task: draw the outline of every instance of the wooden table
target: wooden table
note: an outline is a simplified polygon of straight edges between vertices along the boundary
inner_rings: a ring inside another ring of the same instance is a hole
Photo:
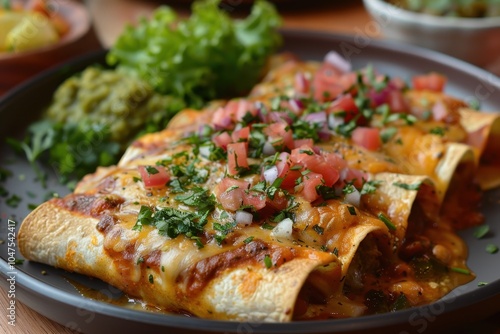
[[[280,11],[284,19],[284,26],[291,28],[301,28],[355,34],[364,34],[372,37],[379,38],[377,31],[369,30],[371,20],[364,8],[361,1],[333,1],[317,2],[309,0],[309,7],[293,5],[286,3],[279,6]],[[122,30],[125,23],[133,23],[141,16],[147,15],[157,6],[158,2],[123,0],[88,0],[87,3],[94,19],[95,30],[104,47],[110,46]],[[5,315],[0,322],[0,332],[8,334],[27,333],[33,334],[44,333],[51,334],[70,333],[74,332],[40,315],[18,302],[16,327],[7,325]],[[4,290],[0,292],[0,309],[5,310],[8,305],[7,295]],[[182,15],[186,15],[190,12],[186,6],[176,5],[175,7]],[[246,9],[242,5],[234,7],[234,12],[239,16]],[[90,48],[94,48],[93,39],[87,42]],[[80,49],[86,49],[81,44]],[[230,3],[238,3],[237,0]]]

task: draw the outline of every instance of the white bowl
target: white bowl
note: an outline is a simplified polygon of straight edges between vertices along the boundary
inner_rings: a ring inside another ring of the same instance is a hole
[[[383,35],[388,38],[421,46],[448,54],[479,66],[486,67],[500,60],[500,17],[475,18],[444,17],[414,12],[400,8],[381,0],[363,0],[365,7],[372,16],[380,25]]]

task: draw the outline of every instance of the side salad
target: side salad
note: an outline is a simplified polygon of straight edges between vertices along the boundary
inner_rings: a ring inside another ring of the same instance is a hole
[[[210,100],[244,95],[262,76],[269,58],[281,46],[281,37],[277,30],[282,21],[273,5],[263,0],[256,1],[246,19],[232,19],[219,5],[220,0],[201,0],[193,3],[191,16],[186,19],[179,18],[171,7],[161,6],[155,11],[150,19],[143,19],[136,25],[127,27],[107,54],[107,64],[112,68],[106,69],[91,67],[69,79],[54,94],[53,102],[41,121],[30,125],[24,140],[8,139],[11,146],[26,157],[36,171],[37,177],[43,184],[47,176],[39,163],[53,167],[62,182],[72,188],[81,177],[93,171],[99,166],[106,166],[116,163],[130,141],[141,132],[153,132],[162,129],[176,112],[186,107],[201,108]],[[92,143],[84,158],[75,159],[75,153],[83,143]],[[87,76],[92,76],[91,80],[84,81]],[[121,122],[121,129],[115,126]]]

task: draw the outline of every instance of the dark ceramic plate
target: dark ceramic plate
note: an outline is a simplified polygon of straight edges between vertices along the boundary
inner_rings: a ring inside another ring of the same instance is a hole
[[[500,311],[500,253],[490,254],[485,251],[486,244],[492,243],[500,246],[500,205],[500,190],[488,192],[485,196],[482,209],[491,228],[486,238],[479,240],[474,237],[472,229],[460,232],[470,248],[469,267],[478,275],[475,280],[455,290],[441,300],[431,305],[397,312],[351,319],[273,324],[241,323],[205,320],[176,315],[168,315],[135,310],[111,304],[113,300],[120,297],[120,292],[103,282],[35,263],[26,262],[11,269],[7,262],[9,257],[8,218],[20,223],[29,211],[28,204],[41,202],[49,191],[56,191],[62,194],[68,192],[58,184],[56,176],[52,176],[46,189],[33,181],[34,175],[29,165],[13,155],[3,143],[0,150],[1,166],[14,172],[15,176],[2,183],[11,195],[18,194],[23,200],[15,209],[7,205],[6,197],[0,197],[0,239],[5,241],[0,247],[0,267],[3,276],[15,275],[16,282],[16,298],[43,315],[69,327],[88,333],[187,333],[213,332],[234,333],[287,333],[396,332],[421,333],[431,328],[436,329],[478,321]],[[304,59],[320,59],[330,50],[336,50],[352,61],[355,69],[371,63],[381,72],[409,79],[414,74],[431,71],[443,72],[449,79],[448,93],[467,100],[481,100],[482,110],[500,110],[500,80],[492,74],[452,58],[429,51],[400,44],[385,43],[369,39],[363,35],[347,36],[301,31],[284,31],[285,49],[294,52]],[[11,92],[0,101],[0,139],[21,133],[32,120],[37,118],[56,88],[65,78],[91,64],[103,61],[104,51],[83,57],[37,77]],[[93,300],[82,296],[75,288],[75,282],[92,288],[101,292],[109,302]],[[6,289],[8,281],[2,277],[0,283]],[[489,282],[484,286],[478,287],[478,282]],[[14,250],[15,256],[20,257],[18,251]]]

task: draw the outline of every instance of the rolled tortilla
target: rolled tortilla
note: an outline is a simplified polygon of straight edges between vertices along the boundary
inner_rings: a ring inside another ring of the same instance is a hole
[[[475,157],[480,166],[477,175],[478,181],[484,191],[500,186],[500,159],[498,158],[500,150],[500,113],[480,112],[471,109],[463,108],[460,110],[462,126],[465,128],[468,134],[467,144],[474,148]]]

